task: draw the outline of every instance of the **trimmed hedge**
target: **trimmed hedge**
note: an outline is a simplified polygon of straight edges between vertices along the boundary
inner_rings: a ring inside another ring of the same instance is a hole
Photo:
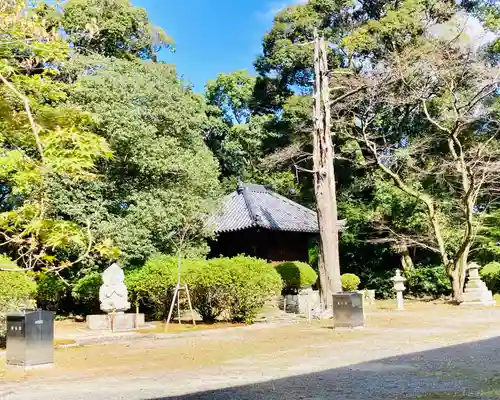
[[[311,266],[303,262],[296,261],[292,262],[285,262],[280,264],[275,268],[280,275],[283,281],[283,293],[295,293],[302,289],[312,286],[316,282],[318,277],[317,274]]]
[[[282,281],[274,267],[263,260],[242,256],[231,258],[220,258],[207,260],[193,260],[187,259],[182,261],[182,280],[188,282],[193,306],[202,317],[205,322],[213,322],[225,312],[232,321],[252,321],[258,311],[264,304],[267,299],[279,293],[282,287]],[[126,282],[133,297],[140,300],[147,306],[152,308],[156,318],[166,318],[177,279],[177,258],[162,255],[158,255],[148,260],[144,267],[128,274],[126,278]]]
[[[2,342],[5,335],[5,314],[9,312],[33,308],[35,307],[36,283],[30,277],[27,272],[22,271],[16,272],[0,271],[0,342]],[[14,262],[4,255],[0,255],[0,263],[4,269],[15,269],[19,268]]]
[[[493,261],[487,264],[481,269],[480,274],[483,280],[487,286],[489,290],[490,290],[494,293],[500,293],[500,262]]]
[[[131,299],[136,302],[140,300],[148,308],[152,309],[154,318],[166,318],[172,298],[174,289],[177,281],[177,259],[171,256],[159,254],[151,257],[142,268],[138,269],[126,274],[125,281],[128,288]],[[186,267],[187,262],[184,260],[182,266],[182,272],[184,278],[186,275]]]
[[[232,258],[220,258],[212,259],[208,262],[213,266],[215,265],[221,268],[225,268],[230,277],[231,281],[228,291],[230,298],[230,305],[229,312],[231,320],[237,322],[252,322],[260,308],[263,306],[268,299],[279,294],[282,288],[282,281],[278,273],[275,268],[264,260],[240,255]]]
[[[355,291],[357,290],[359,286],[361,281],[359,277],[357,275],[350,273],[346,273],[341,275],[342,290],[348,292]]]
[[[193,306],[201,316],[204,322],[213,322],[222,314],[229,309],[231,302],[231,292],[230,288],[232,283],[231,272],[227,262],[222,261],[218,262],[205,262],[197,268],[193,269],[188,282],[192,299]]]

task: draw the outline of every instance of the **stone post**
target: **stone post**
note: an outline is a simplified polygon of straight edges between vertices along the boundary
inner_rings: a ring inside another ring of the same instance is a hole
[[[394,283],[394,285],[393,289],[396,293],[397,305],[397,309],[398,311],[402,311],[404,310],[404,306],[403,293],[406,288],[405,289],[404,283],[407,279],[401,275],[400,269],[396,269],[396,274],[392,279]]]

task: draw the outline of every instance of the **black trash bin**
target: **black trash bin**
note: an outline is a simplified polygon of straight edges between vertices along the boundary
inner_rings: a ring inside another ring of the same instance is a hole
[[[353,292],[342,292],[333,294],[333,312],[335,327],[364,327],[363,295],[361,293]]]
[[[7,364],[21,366],[33,366],[47,364],[52,364],[54,361],[54,312],[50,311],[34,310],[7,314],[6,355],[6,360]]]

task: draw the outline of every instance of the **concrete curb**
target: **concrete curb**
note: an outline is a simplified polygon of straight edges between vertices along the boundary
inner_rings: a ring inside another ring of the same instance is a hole
[[[69,348],[73,347],[97,345],[108,344],[118,344],[136,340],[146,339],[155,340],[166,340],[187,337],[214,336],[244,329],[252,330],[272,328],[277,326],[290,325],[302,322],[300,321],[280,321],[278,322],[262,322],[249,325],[240,326],[209,330],[210,329],[191,332],[175,333],[159,333],[143,334],[135,332],[130,332],[119,335],[111,336],[78,339],[74,339],[75,343],[56,345],[55,348]]]

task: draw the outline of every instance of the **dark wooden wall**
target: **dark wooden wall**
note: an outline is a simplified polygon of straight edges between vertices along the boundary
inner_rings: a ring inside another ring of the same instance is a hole
[[[307,233],[274,231],[260,228],[253,228],[245,230],[223,233],[218,236],[216,240],[209,243],[211,250],[209,256],[210,258],[222,256],[231,257],[241,254],[265,259],[269,261],[301,261],[308,262],[308,250],[309,240],[313,235]]]

